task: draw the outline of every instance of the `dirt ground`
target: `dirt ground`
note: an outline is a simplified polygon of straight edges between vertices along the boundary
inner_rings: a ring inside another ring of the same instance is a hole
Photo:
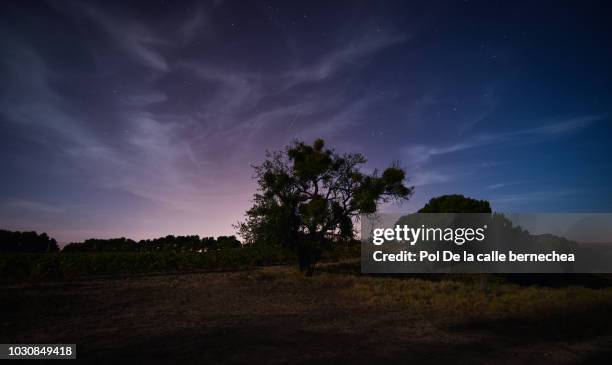
[[[490,364],[543,363],[559,364],[608,363],[612,358],[612,329],[587,336],[569,336],[559,333],[553,323],[547,327],[527,321],[508,323],[457,323],[416,313],[407,308],[374,304],[355,295],[352,289],[356,281],[343,273],[324,273],[324,279],[298,277],[291,268],[275,267],[249,271],[155,276],[13,286],[0,288],[2,315],[0,321],[0,343],[77,343],[77,359],[108,363],[123,360],[177,363],[290,363],[294,364],[343,363],[349,364],[408,363],[486,363]]]

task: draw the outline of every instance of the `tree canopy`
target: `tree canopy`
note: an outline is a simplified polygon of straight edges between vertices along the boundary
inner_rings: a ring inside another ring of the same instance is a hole
[[[457,194],[445,195],[433,198],[422,208],[417,213],[491,213],[492,211],[489,202],[485,200],[478,200]]]
[[[0,252],[57,252],[59,248],[55,239],[51,238],[45,233],[37,234],[37,232],[23,232],[0,230]]]
[[[338,154],[332,149],[325,148],[325,142],[318,138],[311,146],[297,140],[283,151],[268,152],[266,160],[260,165],[255,167],[255,174],[259,187],[253,199],[254,205],[246,212],[246,220],[237,225],[238,231],[247,243],[283,245],[288,246],[296,252],[301,270],[309,274],[323,251],[339,240],[348,240],[354,237],[354,224],[360,214],[376,213],[379,203],[394,200],[406,200],[413,194],[413,188],[404,184],[406,176],[405,171],[395,164],[380,173],[376,170],[371,174],[364,173],[361,168],[366,162],[365,156],[357,153]]]

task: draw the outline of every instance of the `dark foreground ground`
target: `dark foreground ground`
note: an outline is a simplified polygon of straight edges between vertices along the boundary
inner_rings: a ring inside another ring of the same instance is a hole
[[[568,286],[544,287],[508,282],[507,278],[458,277],[418,278],[363,277],[346,272],[342,266],[328,266],[311,278],[303,278],[290,267],[272,267],[249,271],[91,280],[69,283],[9,286],[0,288],[0,343],[76,343],[78,359],[110,363],[120,359],[180,363],[344,363],[373,364],[396,363],[488,363],[492,364],[541,363],[569,364],[610,363],[612,356],[612,292],[605,284],[590,288]]]

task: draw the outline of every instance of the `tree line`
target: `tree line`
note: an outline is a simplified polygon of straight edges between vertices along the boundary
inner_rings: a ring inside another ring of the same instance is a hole
[[[179,236],[170,235],[163,237],[136,241],[128,238],[98,239],[89,239],[82,242],[68,244],[63,248],[62,252],[85,252],[108,251],[165,251],[188,252],[196,252],[200,253],[212,250],[235,248],[239,248],[242,244],[235,236],[203,237],[201,238],[197,235]]]

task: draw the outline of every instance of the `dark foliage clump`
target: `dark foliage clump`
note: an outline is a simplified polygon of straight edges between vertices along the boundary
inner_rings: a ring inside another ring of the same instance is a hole
[[[55,239],[51,238],[45,233],[37,234],[37,232],[23,232],[0,230],[0,252],[57,252],[59,248]]]

